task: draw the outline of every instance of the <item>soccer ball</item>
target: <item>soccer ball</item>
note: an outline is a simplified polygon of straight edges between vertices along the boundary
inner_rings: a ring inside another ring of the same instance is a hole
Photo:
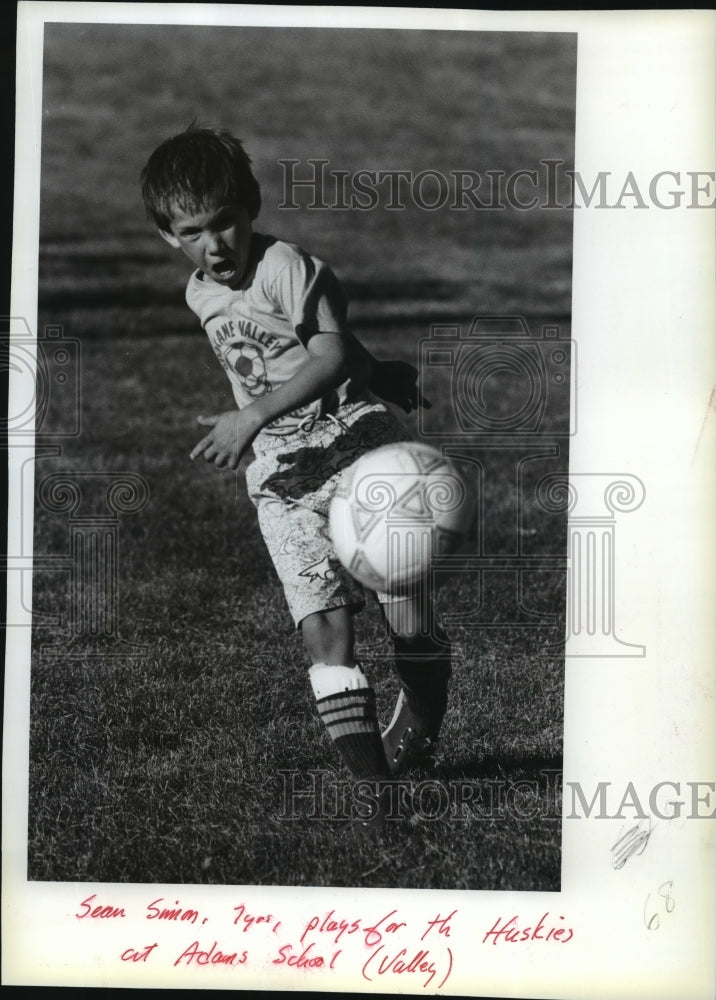
[[[460,545],[473,520],[473,509],[465,482],[455,465],[438,450],[418,442],[405,442],[383,446],[366,453],[344,472],[329,509],[329,531],[338,558],[352,576],[369,589],[396,594],[404,593],[428,576],[434,556],[450,553]]]

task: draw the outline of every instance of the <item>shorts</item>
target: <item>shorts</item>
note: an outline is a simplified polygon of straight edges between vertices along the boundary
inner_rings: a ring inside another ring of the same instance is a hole
[[[283,588],[296,628],[307,615],[344,606],[359,611],[365,604],[365,590],[344,568],[338,559],[328,532],[329,506],[342,472],[364,453],[382,445],[407,440],[408,436],[394,415],[379,403],[362,401],[343,405],[335,417],[320,417],[309,429],[297,431],[283,437],[260,434],[255,443],[256,457],[247,469],[246,478],[249,496],[257,509],[260,528]],[[399,602],[407,598],[377,592],[379,603]]]

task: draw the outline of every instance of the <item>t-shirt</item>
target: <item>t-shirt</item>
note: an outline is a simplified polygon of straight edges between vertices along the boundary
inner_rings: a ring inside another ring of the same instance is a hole
[[[188,282],[186,294],[187,303],[200,319],[215,353],[230,380],[237,405],[240,409],[270,392],[293,376],[307,358],[305,345],[311,333],[331,332],[348,335],[347,300],[340,283],[327,265],[294,245],[260,234],[253,234],[248,273],[241,288],[232,289],[205,279],[201,271],[195,271]],[[340,404],[363,396],[362,388],[348,380],[332,393],[279,418],[264,428],[263,434],[285,435],[326,412],[334,412]]]

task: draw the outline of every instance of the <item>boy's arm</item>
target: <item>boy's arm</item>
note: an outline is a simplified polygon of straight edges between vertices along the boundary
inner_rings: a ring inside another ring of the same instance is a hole
[[[418,371],[411,363],[397,360],[381,361],[377,359],[353,336],[349,334],[352,352],[363,365],[369,366],[368,388],[381,399],[399,406],[407,413],[419,407],[431,408],[431,403],[420,392],[417,385]]]
[[[354,360],[345,336],[337,333],[320,333],[312,335],[306,345],[307,357],[303,364],[289,380],[243,409],[229,411],[216,416],[199,418],[199,422],[213,429],[194,447],[190,455],[191,460],[201,455],[218,466],[236,469],[243,454],[261,429],[281,416],[325,395],[348,378]]]

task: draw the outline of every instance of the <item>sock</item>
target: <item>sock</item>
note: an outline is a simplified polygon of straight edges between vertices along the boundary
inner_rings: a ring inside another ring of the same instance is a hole
[[[408,708],[426,736],[436,741],[447,708],[448,686],[452,671],[451,664],[451,645],[449,637],[437,626],[434,636],[423,636],[409,640],[393,633],[396,672],[401,682],[403,695]]]
[[[319,714],[330,736],[340,753],[346,766],[354,778],[388,777],[390,774],[377,720],[375,695],[360,667],[347,667],[338,665],[314,664],[309,671],[309,676]]]

